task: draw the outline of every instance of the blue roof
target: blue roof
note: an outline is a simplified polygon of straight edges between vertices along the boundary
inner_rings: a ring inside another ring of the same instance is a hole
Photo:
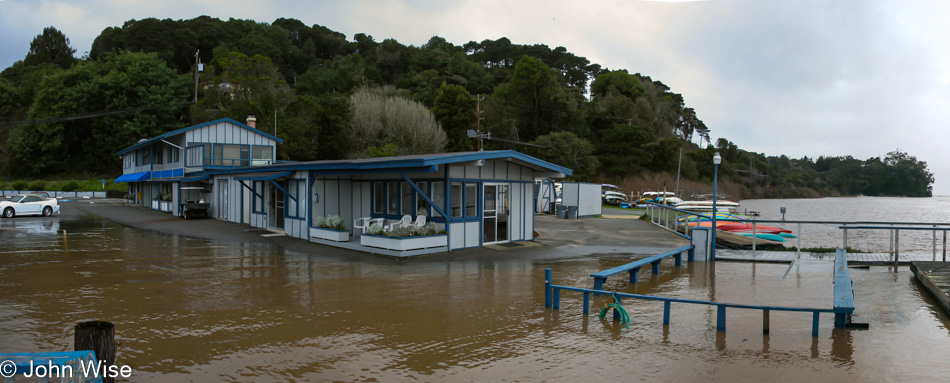
[[[239,122],[230,118],[223,118],[203,123],[164,133],[160,135],[141,142],[137,144],[119,151],[115,154],[121,155],[140,148],[151,144],[155,142],[193,130],[223,122],[227,122],[274,140],[279,143],[283,143],[283,140],[277,137]]]
[[[562,166],[553,164],[513,150],[462,152],[372,158],[348,160],[333,160],[289,163],[264,166],[252,166],[219,171],[213,171],[217,174],[234,174],[297,170],[356,172],[360,171],[432,168],[438,165],[482,160],[505,159],[516,161],[539,170],[555,172],[571,175],[573,170]]]

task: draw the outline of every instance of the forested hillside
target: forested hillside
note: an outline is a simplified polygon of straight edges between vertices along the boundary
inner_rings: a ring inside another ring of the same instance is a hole
[[[575,169],[574,180],[620,183],[630,191],[654,189],[680,175],[697,193],[712,181],[712,153],[721,151],[724,161],[719,174],[731,198],[835,195],[844,194],[930,196],[933,179],[926,163],[898,150],[876,159],[859,160],[847,156],[792,159],[743,151],[724,138],[710,143],[710,130],[683,97],[658,80],[625,69],[611,70],[569,52],[566,48],[515,44],[505,38],[455,45],[436,35],[419,47],[358,33],[351,38],[325,27],[282,18],[270,23],[233,19],[225,21],[204,16],[188,20],[131,19],[121,26],[107,28],[96,38],[87,57],[77,58],[66,36],[52,26],[34,39],[27,57],[0,73],[0,170],[6,178],[37,178],[79,173],[115,176],[120,170],[115,151],[162,132],[223,117],[243,121],[250,113],[258,118],[258,127],[286,139],[279,149],[280,159],[309,160],[476,150],[476,142],[465,131],[478,127],[493,138],[484,142],[484,149],[514,149]],[[205,69],[196,77],[199,60]],[[93,113],[93,118],[72,118]]]

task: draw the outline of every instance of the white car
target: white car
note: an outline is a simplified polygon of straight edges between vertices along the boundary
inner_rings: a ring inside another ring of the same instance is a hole
[[[38,215],[47,216],[60,213],[60,207],[56,199],[47,198],[43,196],[35,194],[16,195],[8,201],[0,201],[0,214],[5,218],[11,218],[18,215]]]

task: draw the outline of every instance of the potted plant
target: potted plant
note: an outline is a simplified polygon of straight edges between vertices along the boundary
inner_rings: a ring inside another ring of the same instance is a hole
[[[369,227],[366,233],[362,234],[360,241],[362,246],[374,247],[400,251],[406,251],[411,250],[447,246],[447,233],[444,231],[439,231],[438,227],[435,223],[431,222],[421,227],[410,226],[408,227],[397,227],[390,231],[383,230],[381,226],[374,224]]]
[[[349,241],[349,231],[344,227],[343,220],[339,215],[331,215],[326,217],[318,217],[314,222],[314,226],[310,230],[310,234],[312,238],[316,238],[338,242]]]
[[[171,210],[172,193],[165,193],[161,195],[160,208],[160,210],[164,212],[170,212]]]

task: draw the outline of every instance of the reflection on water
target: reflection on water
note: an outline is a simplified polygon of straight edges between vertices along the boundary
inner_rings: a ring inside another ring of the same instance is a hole
[[[633,322],[628,329],[596,318],[603,301],[593,298],[590,317],[581,314],[582,295],[563,292],[560,312],[543,309],[543,268],[552,267],[556,284],[591,287],[590,272],[630,262],[630,255],[616,254],[553,261],[519,258],[517,251],[505,261],[412,259],[396,260],[371,256],[343,259],[319,253],[298,253],[257,245],[239,245],[155,233],[115,225],[103,220],[57,221],[58,230],[12,234],[1,231],[0,268],[0,352],[33,352],[71,349],[72,327],[79,321],[98,319],[115,322],[117,338],[122,341],[117,362],[134,367],[133,381],[202,381],[527,380],[576,381],[597,378],[675,381],[756,381],[853,380],[890,381],[942,376],[950,370],[939,363],[950,349],[948,321],[917,289],[905,267],[896,273],[886,268],[853,269],[859,321],[872,323],[869,331],[832,330],[832,316],[821,317],[820,337],[811,337],[811,313],[771,312],[771,334],[762,335],[762,311],[729,309],[726,333],[715,332],[715,308],[674,303],[670,326],[662,326],[662,302],[625,300]],[[658,276],[643,269],[639,284],[631,285],[620,275],[608,280],[605,289],[725,302],[817,307],[831,307],[830,263],[802,262],[792,267],[780,264],[694,263],[678,269],[665,262]]]

